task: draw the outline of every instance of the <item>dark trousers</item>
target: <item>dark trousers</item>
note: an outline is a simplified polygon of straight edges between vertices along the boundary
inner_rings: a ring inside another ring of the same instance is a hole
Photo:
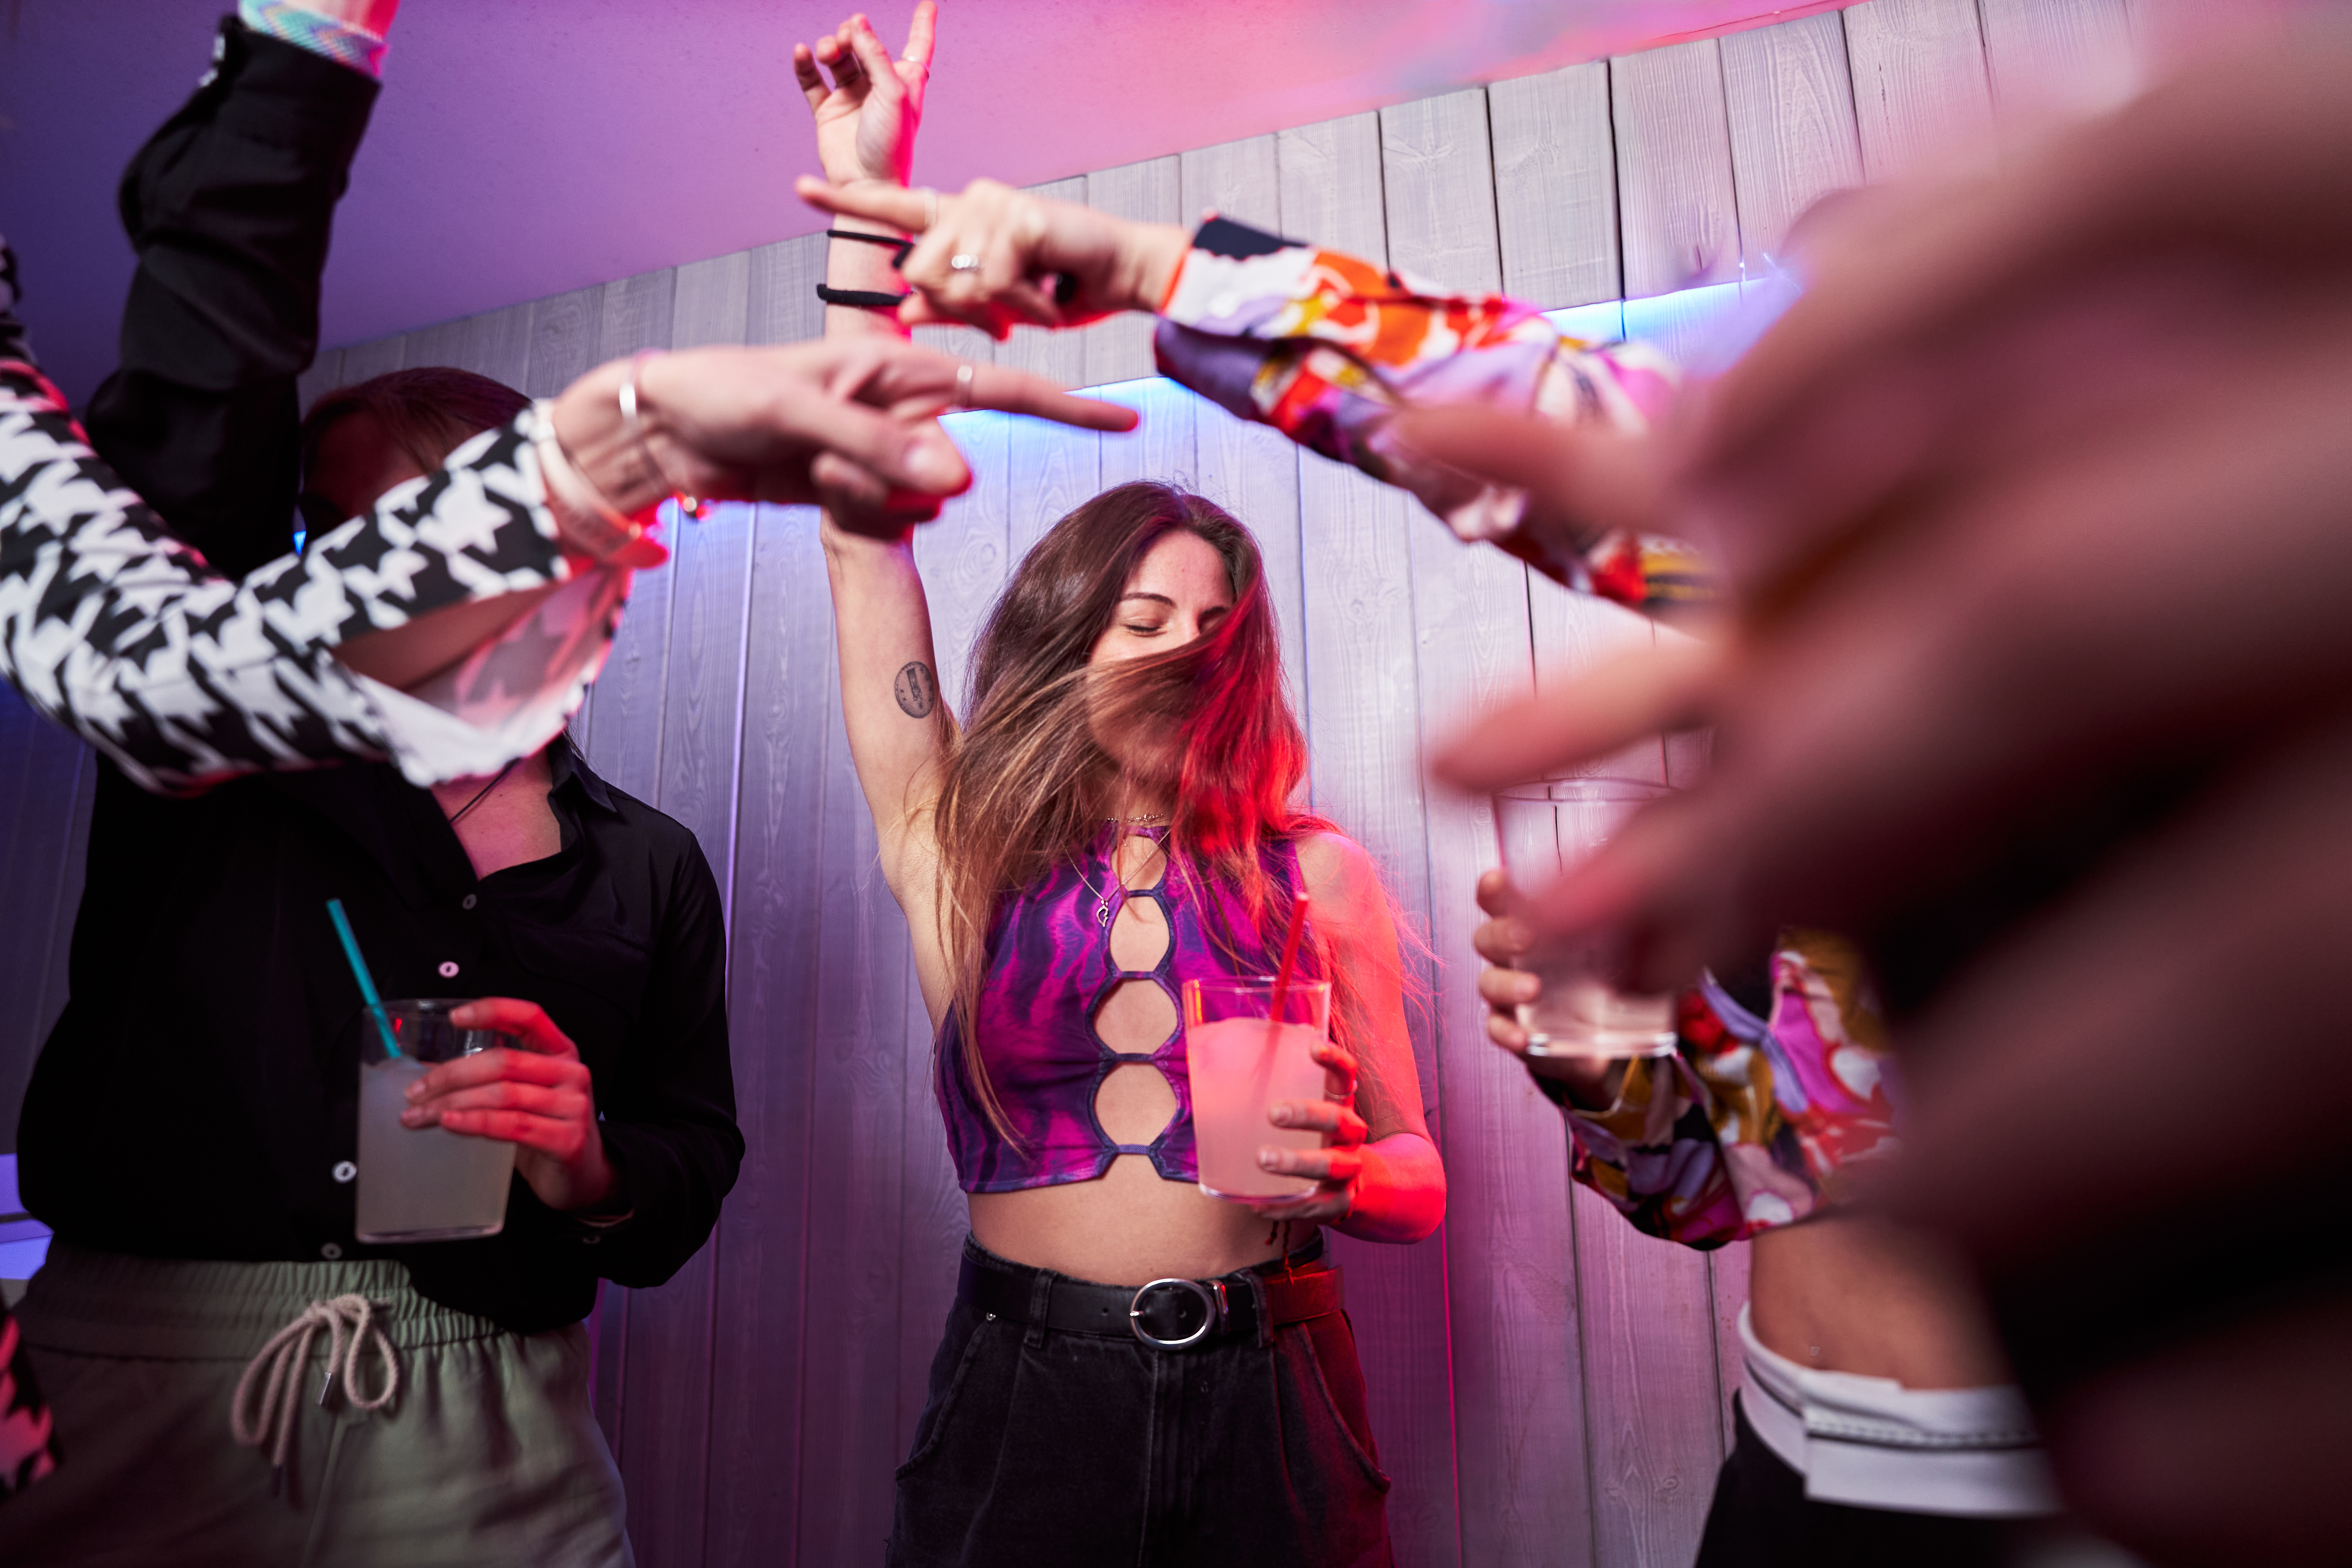
[[[1803,1478],[1763,1442],[1738,1409],[1735,1447],[1721,1468],[1695,1568],[1998,1568],[2006,1562],[2020,1528],[2003,1521],[1862,1508],[1807,1499]]]
[[[899,1469],[890,1564],[909,1565],[1129,1563],[1168,1568],[1194,1564],[1302,1568],[1391,1563],[1384,1506],[1389,1479],[1380,1468],[1366,1418],[1365,1387],[1349,1324],[1341,1312],[1281,1327],[1267,1336],[1234,1335],[1181,1351],[1156,1350],[1129,1335],[1059,1332],[994,1319],[960,1300],[950,1312],[910,1457]],[[966,1255],[992,1268],[1024,1270],[968,1243]]]

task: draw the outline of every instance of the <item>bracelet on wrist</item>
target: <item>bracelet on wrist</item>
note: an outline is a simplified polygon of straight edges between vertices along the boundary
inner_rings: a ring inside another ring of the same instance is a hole
[[[893,294],[881,291],[837,289],[820,283],[815,286],[816,296],[825,304],[894,310],[910,295],[907,293]]]
[[[647,350],[632,356],[617,397],[625,426],[651,472],[676,502],[683,515],[698,521],[706,514],[702,502],[672,481],[648,440],[640,418],[639,372],[646,360],[658,356],[660,351]]]
[[[829,228],[824,231],[827,237],[866,243],[893,249],[895,253],[892,262],[894,267],[902,266],[908,255],[914,247],[914,242],[906,237],[874,232]]]

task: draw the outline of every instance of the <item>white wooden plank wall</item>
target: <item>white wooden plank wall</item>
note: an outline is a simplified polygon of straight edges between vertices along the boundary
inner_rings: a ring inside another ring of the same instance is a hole
[[[1611,115],[1610,62],[1599,59],[1540,75],[1492,84],[1486,89],[1504,289],[1550,309],[1621,298],[1615,151]]]
[[[1021,554],[1054,520],[1110,483],[1154,477],[1200,489],[1258,531],[1292,688],[1314,745],[1311,801],[1371,849],[1431,960],[1415,1066],[1452,1172],[1452,1216],[1437,1239],[1410,1249],[1340,1242],[1403,1562],[1659,1568],[1689,1561],[1727,1431],[1745,1248],[1703,1256],[1643,1237],[1570,1180],[1559,1117],[1483,1038],[1468,944],[1475,875],[1493,858],[1486,808],[1423,788],[1423,755],[1471,706],[1559,681],[1654,635],[1639,616],[1560,591],[1498,554],[1461,550],[1406,499],[1160,383],[1121,387],[1145,417],[1135,437],[1101,437],[982,413],[950,416],[978,482],[918,536],[948,696],[962,700],[972,637]],[[715,868],[730,916],[730,1005],[746,1168],[714,1242],[659,1291],[606,1291],[598,1317],[598,1406],[628,1483],[637,1557],[650,1566],[864,1559],[887,1531],[892,1468],[909,1443],[964,1225],[930,1097],[930,1041],[898,914],[875,874],[873,829],[846,760],[816,521],[806,509],[724,507],[701,524],[670,522],[673,565],[641,581],[595,699],[575,727],[599,772],[692,826]],[[1995,115],[2043,113],[2053,90],[2109,94],[2178,0],[1869,0],[1846,11],[1547,73],[1055,182],[1046,193],[1137,218],[1194,223],[1205,208],[1471,289],[1502,287],[1549,307],[1592,305],[1577,329],[1700,344],[1710,298],[1648,298],[1754,274],[1820,194],[1963,153],[1991,157]],[[602,360],[644,348],[802,341],[819,331],[824,239],[814,235],[322,353],[302,397],[402,366],[453,363],[545,396]],[[0,1140],[9,1137],[31,1047],[58,1006],[94,765],[7,696],[0,710]],[[1148,322],[993,342],[961,328],[921,331],[950,351],[1097,385],[1150,374]],[[1689,782],[1704,749],[1683,738],[1639,746],[1595,770]]]

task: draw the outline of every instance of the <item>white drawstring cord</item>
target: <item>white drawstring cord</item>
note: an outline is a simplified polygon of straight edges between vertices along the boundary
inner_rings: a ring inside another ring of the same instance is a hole
[[[340,1373],[352,1408],[370,1411],[384,1408],[397,1393],[401,1374],[394,1350],[381,1326],[373,1321],[374,1304],[359,1294],[313,1301],[265,1344],[245,1369],[232,1400],[231,1432],[238,1445],[257,1447],[269,1440],[274,1426],[273,1468],[282,1469],[298,1415],[300,1378],[312,1341],[322,1328],[331,1333],[326,1372],[318,1401],[323,1406]],[[384,1386],[377,1395],[363,1398],[359,1395],[358,1368],[365,1343],[372,1334],[384,1369]],[[267,1363],[268,1375],[258,1408],[247,1423],[249,1394]],[[347,1319],[352,1332],[347,1352],[344,1338]]]

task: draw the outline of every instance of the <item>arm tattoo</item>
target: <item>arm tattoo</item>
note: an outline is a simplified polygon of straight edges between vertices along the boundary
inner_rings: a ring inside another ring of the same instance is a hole
[[[898,705],[908,716],[919,719],[929,717],[937,704],[937,684],[935,675],[926,664],[916,660],[904,666],[894,680],[894,693]]]

